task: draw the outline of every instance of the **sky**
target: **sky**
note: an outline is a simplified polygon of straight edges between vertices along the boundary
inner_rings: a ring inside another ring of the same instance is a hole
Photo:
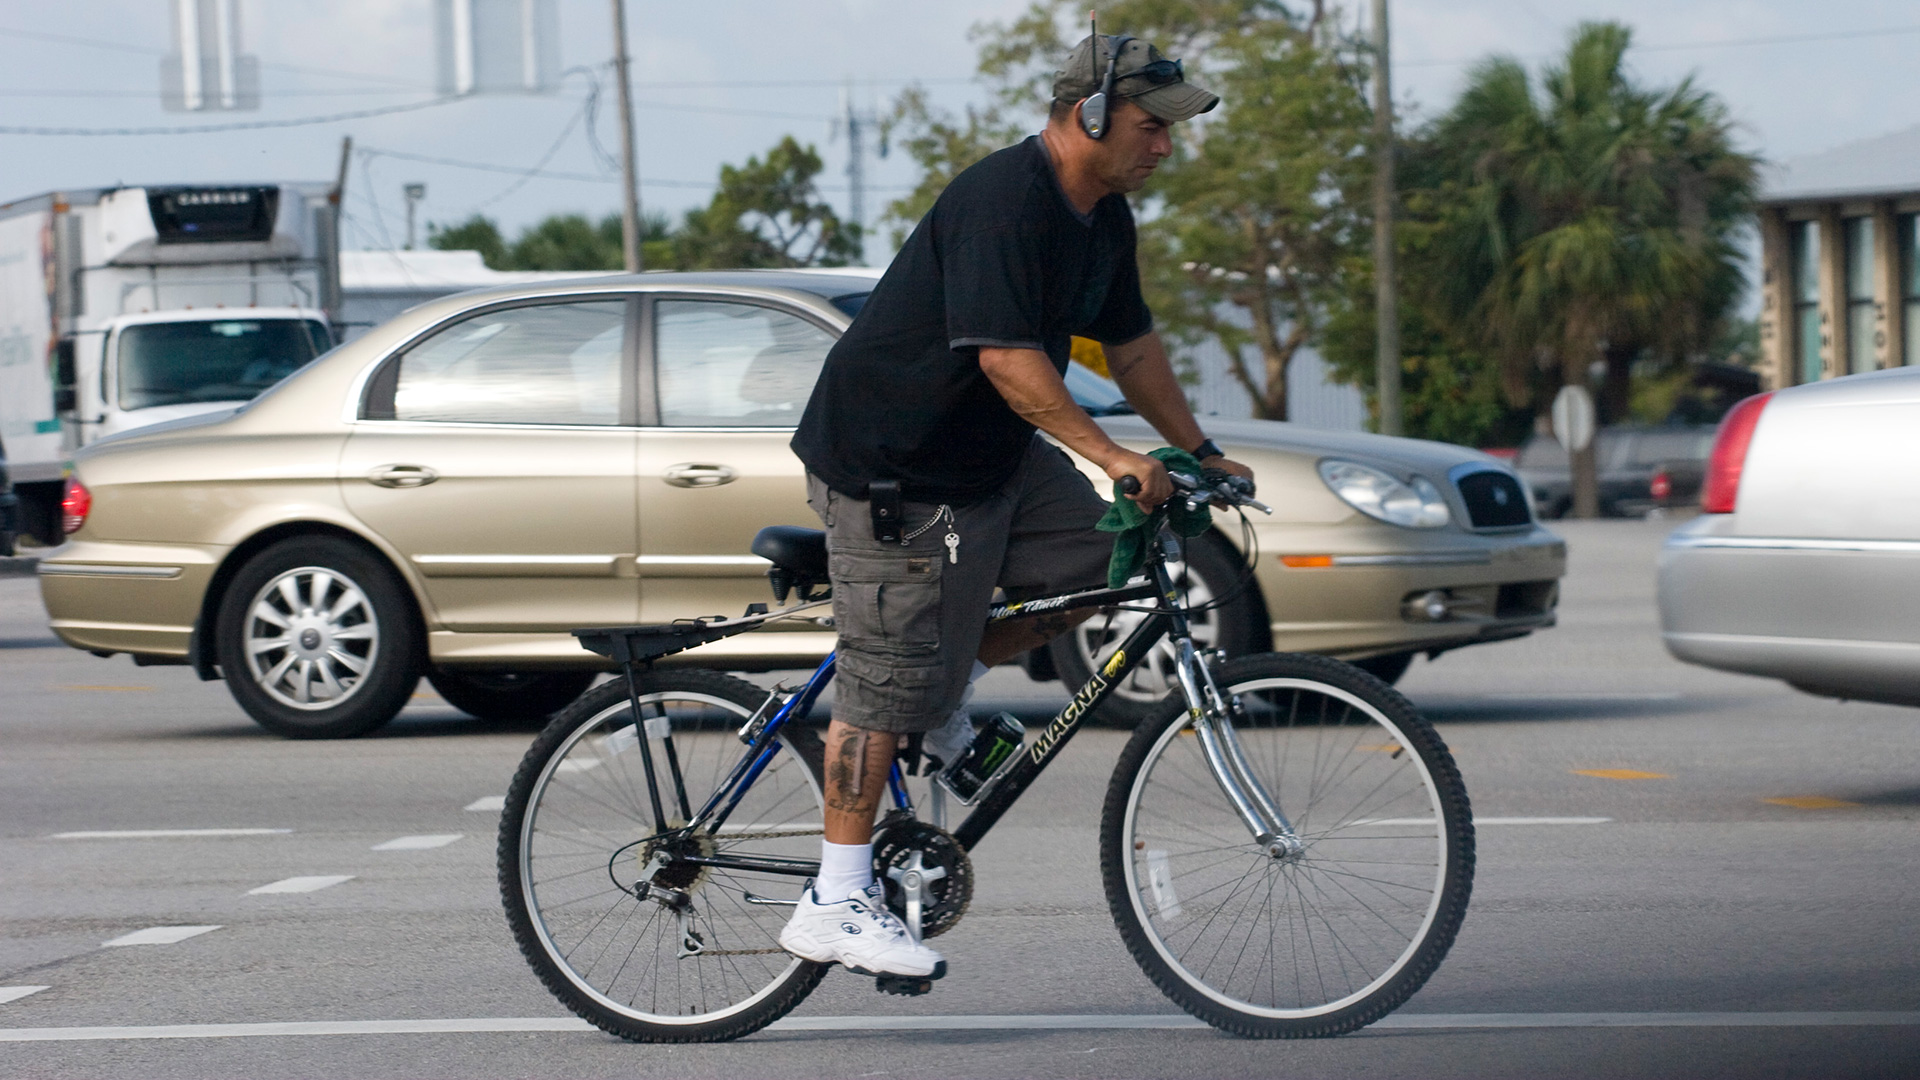
[[[677,215],[709,198],[719,166],[762,153],[787,133],[818,148],[828,163],[822,189],[844,212],[846,145],[831,123],[849,86],[856,107],[882,110],[908,81],[922,81],[936,103],[955,109],[982,99],[969,28],[1018,15],[1027,0],[703,0],[699,4],[626,0],[645,208]],[[1752,0],[1392,0],[1395,101],[1410,121],[1445,111],[1472,61],[1501,52],[1536,65],[1560,51],[1577,22],[1612,18],[1634,28],[1630,64],[1644,81],[1663,86],[1690,76],[1726,100],[1745,146],[1775,161],[1920,124],[1920,82],[1909,73],[1920,42],[1920,8],[1898,0],[1829,0],[1819,5]],[[546,96],[484,96],[376,117],[227,133],[100,135],[0,135],[0,203],[60,188],[172,183],[331,179],[345,134],[357,147],[348,182],[347,247],[397,247],[405,240],[404,184],[425,183],[420,226],[487,213],[510,232],[554,212],[617,213],[619,186],[583,130],[587,80],[575,73]],[[164,113],[158,95],[160,58],[170,48],[168,0],[14,1],[0,5],[0,127],[139,128],[292,120],[430,101],[434,96],[433,0],[241,0],[244,50],[262,63],[263,106],[257,113]],[[558,0],[561,67],[602,65],[612,51],[610,0]],[[915,179],[911,163],[898,154],[868,164],[869,219]],[[609,90],[597,114],[599,143],[617,152],[616,114]],[[551,152],[544,169],[577,178],[519,176]]]

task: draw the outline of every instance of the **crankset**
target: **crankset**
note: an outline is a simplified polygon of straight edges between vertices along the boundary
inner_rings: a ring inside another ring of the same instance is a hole
[[[974,875],[967,852],[951,834],[935,826],[896,812],[882,822],[873,839],[874,876],[884,885],[888,908],[920,939],[937,936],[957,925],[970,903]]]

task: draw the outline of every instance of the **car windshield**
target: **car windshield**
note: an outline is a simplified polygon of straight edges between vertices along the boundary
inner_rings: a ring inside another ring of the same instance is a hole
[[[1135,411],[1126,401],[1122,392],[1112,381],[1077,363],[1069,363],[1064,374],[1065,383],[1073,399],[1092,416],[1132,415]]]
[[[177,404],[250,400],[332,346],[326,326],[318,321],[297,319],[234,319],[131,325],[120,330],[118,352],[118,395],[120,408],[130,410]]]

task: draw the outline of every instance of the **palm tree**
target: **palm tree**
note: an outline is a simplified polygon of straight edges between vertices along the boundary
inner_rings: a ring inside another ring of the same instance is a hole
[[[1523,66],[1509,58],[1493,58],[1475,66],[1459,102],[1428,133],[1423,164],[1428,187],[1409,197],[1412,208],[1433,218],[1435,240],[1409,276],[1450,329],[1499,356],[1504,390],[1515,405],[1531,402],[1538,414],[1559,385],[1587,387],[1595,364],[1608,370],[1605,420],[1622,418],[1631,363],[1650,350],[1678,357],[1705,344],[1739,296],[1743,281],[1736,236],[1753,197],[1757,159],[1733,149],[1727,111],[1715,96],[1685,81],[1670,89],[1646,90],[1632,83],[1622,63],[1632,32],[1617,23],[1585,23],[1575,30],[1566,59],[1546,69],[1537,87]],[[1572,457],[1576,516],[1598,513],[1595,454],[1590,446]]]

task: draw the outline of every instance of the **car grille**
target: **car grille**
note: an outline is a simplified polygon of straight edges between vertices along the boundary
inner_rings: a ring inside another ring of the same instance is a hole
[[[1472,528],[1481,529],[1521,526],[1532,522],[1525,495],[1515,478],[1503,471],[1485,470],[1459,477],[1456,484],[1466,508]]]

